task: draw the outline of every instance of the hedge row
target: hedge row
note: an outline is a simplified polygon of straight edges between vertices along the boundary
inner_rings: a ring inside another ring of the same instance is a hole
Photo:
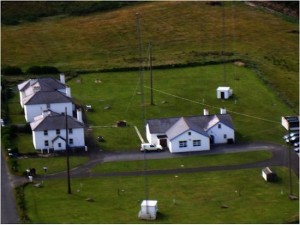
[[[31,74],[37,75],[48,74],[56,74],[60,72],[56,67],[50,66],[32,66],[26,70],[26,73]],[[1,74],[4,75],[20,75],[24,74],[21,68],[20,68],[16,66],[4,66],[1,70]]]

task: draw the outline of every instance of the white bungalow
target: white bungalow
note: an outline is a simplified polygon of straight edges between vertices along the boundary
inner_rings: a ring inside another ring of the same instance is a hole
[[[147,120],[146,129],[146,136],[149,143],[154,144],[159,144],[163,147],[168,147],[171,153],[186,152],[197,151],[210,150],[210,144],[214,144],[233,143],[235,139],[234,131],[231,116],[227,114],[225,109],[221,109],[221,114],[209,115],[207,110],[204,111],[204,115],[197,116],[181,117],[172,118],[154,119]]]
[[[52,150],[57,151],[61,151],[66,149],[66,119],[65,115],[60,113],[56,113],[50,110],[45,110],[42,115],[35,117],[34,121],[30,123],[31,129],[32,129],[33,143],[35,149],[43,151],[43,150],[50,151]],[[77,112],[77,120],[71,116],[67,116],[68,140],[68,146],[72,148],[85,148],[84,125],[82,121],[82,113],[79,109]]]

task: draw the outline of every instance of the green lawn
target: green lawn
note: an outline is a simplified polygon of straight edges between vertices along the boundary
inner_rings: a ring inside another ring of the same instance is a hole
[[[255,62],[261,67],[262,75],[286,101],[291,103],[294,111],[298,112],[299,62],[299,36],[296,31],[300,28],[298,23],[289,21],[277,14],[245,5],[243,2],[226,2],[224,7],[211,6],[202,1],[194,2],[169,2],[150,2],[103,13],[95,13],[90,15],[77,17],[54,17],[46,18],[34,23],[26,23],[16,26],[1,26],[1,65],[15,65],[20,67],[24,70],[33,65],[49,65],[58,67],[62,71],[76,71],[137,66],[138,51],[136,33],[136,11],[141,13],[141,33],[143,48],[143,57],[147,57],[147,45],[150,40],[153,45],[153,65],[169,65],[180,63],[219,61],[225,57],[211,53],[223,51],[234,53],[234,58],[247,59]],[[225,31],[222,26],[222,13],[224,9],[225,15]],[[223,40],[225,40],[225,50]]]
[[[292,110],[282,103],[274,93],[259,80],[253,71],[243,67],[239,67],[227,63],[227,84],[232,87],[234,94],[232,99],[224,101],[216,98],[216,89],[219,85],[223,85],[223,65],[162,70],[154,70],[154,106],[150,106],[149,73],[145,71],[144,78],[145,118],[157,118],[196,115],[203,114],[203,109],[208,108],[211,113],[219,113],[220,107],[225,107],[232,116],[236,133],[237,141],[269,141],[282,143],[282,136],[285,132],[280,123],[282,115],[292,115]],[[141,104],[141,97],[138,93],[140,89],[138,72],[128,72],[102,73],[81,75],[67,83],[72,87],[72,96],[84,105],[90,103],[95,111],[85,113],[88,125],[92,126],[94,137],[101,135],[107,141],[99,146],[105,150],[128,150],[139,149],[139,140],[132,126],[136,125],[143,135],[145,131],[142,120],[143,116]],[[126,128],[112,128],[118,120],[126,120],[130,126]],[[105,110],[107,106],[111,107]]]
[[[272,153],[265,151],[255,151],[253,152],[247,152],[227,154],[219,154],[196,156],[182,157],[178,158],[166,159],[147,160],[147,164],[146,165],[148,170],[155,170],[160,169],[165,170],[169,169],[188,168],[203,167],[212,166],[216,166],[235,165],[244,164],[261,161],[268,159],[272,157]],[[112,162],[108,162],[99,164],[92,169],[91,172],[96,173],[124,172],[125,171],[144,171],[144,161],[140,160],[141,161],[134,161]]]
[[[158,199],[159,215],[156,221],[150,222],[138,220],[137,216],[140,209],[140,201],[145,199],[144,176],[132,177],[116,177],[88,179],[71,179],[72,194],[68,196],[66,181],[62,180],[46,180],[43,188],[36,188],[30,185],[25,188],[25,192],[28,214],[33,223],[91,223],[95,224],[104,223],[128,223],[132,224],[139,223],[196,223],[200,224],[207,223],[233,223],[237,224],[250,223],[288,223],[292,218],[297,219],[299,211],[299,202],[288,200],[288,170],[277,166],[276,171],[280,179],[278,183],[266,183],[261,176],[261,168],[220,172],[213,172],[186,174],[151,176],[147,176],[149,199]],[[298,195],[298,181],[294,175],[293,191]],[[92,198],[95,202],[87,202],[86,198]],[[221,208],[222,204],[229,208]]]
[[[36,174],[41,175],[45,174],[44,173],[43,167],[47,167],[48,169],[47,173],[50,174],[59,172],[67,170],[66,161],[66,157],[55,157],[35,158],[26,158],[18,159],[19,168],[19,172],[23,172],[27,170],[25,169],[31,168],[35,168],[36,170]],[[87,162],[89,159],[88,157],[80,156],[70,156],[70,168],[73,168],[81,165]]]

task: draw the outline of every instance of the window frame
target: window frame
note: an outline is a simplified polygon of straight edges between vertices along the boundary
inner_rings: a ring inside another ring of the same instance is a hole
[[[193,145],[194,147],[201,146],[201,140],[200,139],[198,140],[193,140]]]
[[[187,141],[179,141],[179,148],[183,148],[187,147]]]

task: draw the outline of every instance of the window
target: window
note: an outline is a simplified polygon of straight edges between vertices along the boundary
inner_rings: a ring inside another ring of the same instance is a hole
[[[69,139],[69,144],[72,145],[73,143],[73,139]]]
[[[69,129],[69,134],[72,134],[73,132],[72,128]]]
[[[180,148],[187,147],[187,141],[179,141],[179,146]]]
[[[58,147],[60,148],[61,147],[61,143],[58,143]]]
[[[220,129],[221,128],[221,124],[218,124],[218,128]]]
[[[225,135],[224,133],[224,139],[228,138],[227,137],[226,133]]]
[[[56,131],[57,136],[58,135],[60,134],[60,130],[58,128]]]
[[[44,130],[44,135],[47,136],[48,134],[48,130]]]
[[[201,140],[193,140],[193,146],[201,146]]]
[[[191,135],[191,132],[188,132],[188,135]]]
[[[45,146],[49,146],[49,144],[48,140],[45,140],[44,143]]]

